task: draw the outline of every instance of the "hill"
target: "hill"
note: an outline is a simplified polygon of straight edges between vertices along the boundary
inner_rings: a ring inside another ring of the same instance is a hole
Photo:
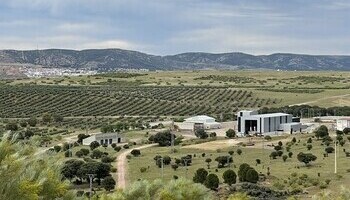
[[[165,56],[152,55],[134,51],[118,49],[91,49],[78,51],[74,50],[56,49],[49,49],[45,50],[29,50],[25,51],[11,50],[0,50],[0,61],[1,65],[13,65],[24,64],[37,65],[47,67],[90,69],[100,71],[112,71],[119,68],[130,69],[168,70],[187,69],[259,69],[302,70],[350,70],[350,56],[313,55],[293,54],[282,54],[282,53],[267,55],[252,55],[238,52],[217,54],[211,53],[194,52]]]

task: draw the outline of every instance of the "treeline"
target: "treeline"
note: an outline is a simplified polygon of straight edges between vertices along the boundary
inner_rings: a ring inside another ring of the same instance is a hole
[[[281,112],[291,114],[294,116],[312,117],[323,116],[350,116],[350,106],[338,106],[326,108],[317,106],[303,105],[297,105],[293,106],[275,107],[273,107],[269,108],[265,107],[259,110],[259,113],[263,114]]]

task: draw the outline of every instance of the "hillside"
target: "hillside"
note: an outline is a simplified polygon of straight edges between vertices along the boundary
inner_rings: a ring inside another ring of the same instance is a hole
[[[133,69],[165,70],[186,69],[254,69],[259,68],[270,69],[293,70],[350,70],[350,56],[322,56],[295,54],[281,54],[261,55],[257,56],[243,53],[225,53],[219,54],[194,52],[165,56],[152,55],[139,52],[119,49],[92,49],[79,51],[59,49],[49,49],[45,50],[30,50],[26,51],[8,50],[0,50],[0,65],[19,64],[25,64],[38,65],[46,67],[62,67],[91,69],[99,71],[108,71],[120,68]]]

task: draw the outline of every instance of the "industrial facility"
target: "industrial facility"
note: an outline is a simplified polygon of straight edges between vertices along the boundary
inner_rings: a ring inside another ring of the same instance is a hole
[[[281,113],[260,114],[256,111],[250,111],[245,110],[238,112],[237,116],[238,124],[238,132],[245,135],[250,134],[266,134],[278,132],[278,131],[292,133],[297,131],[301,132],[303,128],[304,128],[300,122],[293,122],[293,117],[291,114]]]

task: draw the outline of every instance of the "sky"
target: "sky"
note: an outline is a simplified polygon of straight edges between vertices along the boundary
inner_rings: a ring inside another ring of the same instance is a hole
[[[147,53],[161,55],[168,55],[186,52],[243,52],[258,55],[282,52],[287,53],[335,55],[350,55],[350,0],[0,0],[0,49],[16,49],[20,50],[58,48],[74,49],[109,48],[117,48],[141,51]]]

